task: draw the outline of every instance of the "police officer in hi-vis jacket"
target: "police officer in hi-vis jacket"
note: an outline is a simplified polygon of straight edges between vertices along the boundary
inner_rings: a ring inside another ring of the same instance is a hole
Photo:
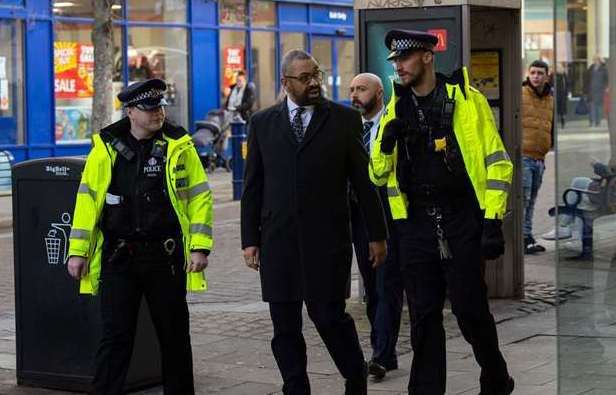
[[[130,361],[141,297],[145,295],[160,344],[164,393],[180,395],[194,394],[192,360],[186,290],[205,291],[206,283],[203,271],[208,264],[208,255],[212,248],[212,195],[207,178],[191,139],[185,130],[166,121],[164,93],[167,84],[158,78],[130,85],[117,96],[126,110],[126,117],[95,134],[78,191],[70,239],[68,270],[71,276],[80,280],[80,293],[100,294],[102,322],[102,337],[97,355],[92,394],[121,394]]]
[[[434,50],[439,38],[431,34],[416,31],[392,30],[386,35],[385,43],[390,52],[389,58],[399,77],[399,83],[394,83],[392,97],[383,116],[371,155],[369,170],[372,181],[379,186],[386,186],[389,204],[399,240],[399,260],[411,317],[411,341],[413,349],[413,359],[408,390],[410,394],[421,395],[444,394],[446,389],[446,353],[442,311],[447,294],[463,336],[471,345],[481,370],[481,395],[511,394],[514,384],[499,348],[495,323],[490,311],[481,267],[483,259],[493,259],[503,254],[504,242],[501,226],[512,176],[512,164],[497,130],[486,98],[469,84],[468,72],[463,68],[448,76],[434,73]]]

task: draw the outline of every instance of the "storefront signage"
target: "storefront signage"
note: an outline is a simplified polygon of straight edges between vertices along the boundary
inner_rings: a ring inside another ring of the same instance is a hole
[[[438,37],[438,42],[434,49],[435,52],[443,52],[447,51],[447,45],[448,47],[447,38],[447,30],[445,29],[430,29],[432,30],[428,30],[428,32]]]
[[[347,14],[345,12],[335,11],[329,11],[329,19],[332,20],[338,20],[346,22],[347,18]]]
[[[54,42],[55,99],[66,99],[89,98],[93,97],[93,70],[94,72],[93,46],[81,44],[76,42],[60,41]]]
[[[238,70],[245,70],[245,63],[244,46],[232,46],[230,47],[225,47],[223,51],[223,88],[227,88],[235,83],[235,75]]]
[[[324,24],[333,25],[341,25],[339,24],[349,25],[353,24],[353,17],[352,10],[341,8],[336,8],[321,6],[313,6],[311,10],[311,19],[312,23]]]

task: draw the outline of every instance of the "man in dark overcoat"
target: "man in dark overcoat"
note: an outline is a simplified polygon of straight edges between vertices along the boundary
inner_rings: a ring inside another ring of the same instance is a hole
[[[354,110],[324,99],[321,90],[323,73],[312,56],[301,50],[292,50],[283,57],[281,82],[287,95],[281,102],[252,116],[249,127],[248,151],[241,209],[242,246],[247,266],[260,271],[263,300],[269,303],[274,330],[272,349],[283,379],[284,395],[310,394],[310,387],[306,370],[306,347],[302,332],[302,312],[303,304],[345,381],[346,395],[367,394],[367,370],[353,319],[344,310],[352,257],[348,197],[349,183],[355,192],[368,224],[370,258],[375,268],[384,261],[386,253],[385,240],[387,235],[383,211],[377,192],[368,177],[368,158],[361,139],[362,125],[360,114]]]

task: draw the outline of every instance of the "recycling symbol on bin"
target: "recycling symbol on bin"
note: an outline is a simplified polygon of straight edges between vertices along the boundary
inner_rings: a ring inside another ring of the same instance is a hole
[[[66,212],[61,215],[61,223],[51,223],[49,230],[44,238],[48,263],[50,265],[64,264],[68,257],[68,244],[71,225],[71,215]]]

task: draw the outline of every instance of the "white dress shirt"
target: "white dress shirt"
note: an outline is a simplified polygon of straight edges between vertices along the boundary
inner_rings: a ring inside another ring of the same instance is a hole
[[[373,124],[370,130],[370,151],[372,150],[377,133],[378,133],[379,125],[381,118],[384,112],[384,106],[374,117],[370,119],[365,119],[362,115],[362,124],[369,121],[373,122]]]
[[[309,124],[311,119],[314,112],[314,105],[309,105],[307,106],[301,106],[305,108],[305,110],[301,115],[302,122],[303,128],[305,133]],[[289,119],[292,124],[293,119],[297,110],[300,106],[291,100],[289,96],[287,96],[287,105],[289,113]]]

